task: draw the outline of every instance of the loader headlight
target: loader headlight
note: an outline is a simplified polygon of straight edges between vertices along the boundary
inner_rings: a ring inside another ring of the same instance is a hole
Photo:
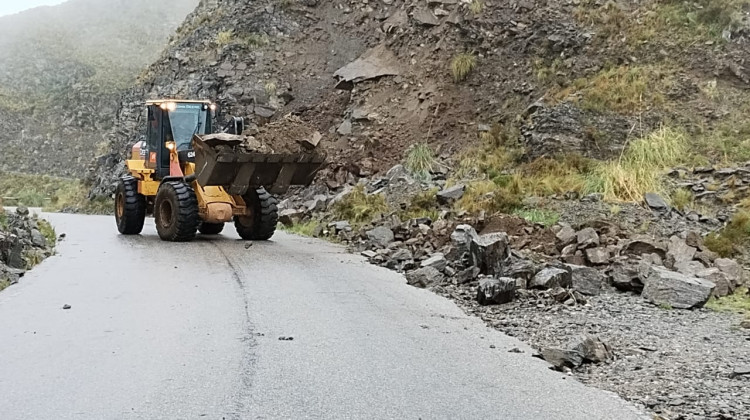
[[[164,102],[166,103],[162,103],[160,107],[161,107],[162,110],[171,111],[175,111],[177,107],[177,104],[174,102]]]
[[[175,150],[176,146],[176,143],[172,141],[169,141],[165,143],[165,147],[170,151],[171,151]]]

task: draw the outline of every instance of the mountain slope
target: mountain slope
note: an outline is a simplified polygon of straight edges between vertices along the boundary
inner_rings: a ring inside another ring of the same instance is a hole
[[[518,163],[572,154],[603,160],[618,156],[629,142],[648,135],[663,124],[689,130],[691,143],[705,160],[743,157],[742,137],[727,128],[739,121],[750,98],[745,92],[749,82],[742,58],[748,53],[746,0],[722,0],[718,8],[706,0],[695,2],[667,1],[558,3],[540,0],[508,3],[446,0],[336,3],[316,0],[263,3],[229,0],[203,4],[184,22],[167,49],[122,101],[108,151],[99,161],[109,163],[92,175],[96,195],[110,191],[113,177],[122,169],[122,156],[138,135],[142,111],[134,104],[146,98],[169,96],[216,98],[226,111],[261,123],[293,112],[325,135],[322,145],[333,154],[335,165],[320,178],[335,178],[334,187],[349,179],[380,172],[401,161],[411,145],[424,142],[453,168],[483,176],[513,171]],[[396,69],[391,75],[337,87],[336,71],[379,45],[382,62]],[[460,159],[466,152],[479,148],[483,159]],[[457,168],[462,160],[474,167]]]
[[[0,122],[0,139],[5,151],[0,157],[0,170],[5,170],[81,177],[96,152],[96,145],[102,141],[103,134],[112,124],[117,95],[133,83],[141,70],[158,56],[169,36],[183,19],[197,4],[198,0],[172,0],[156,2],[145,0],[71,0],[58,6],[39,8],[0,18],[0,111],[10,114]]]

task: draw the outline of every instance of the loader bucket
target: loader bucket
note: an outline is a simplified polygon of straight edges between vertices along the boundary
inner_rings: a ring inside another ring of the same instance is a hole
[[[193,136],[193,148],[195,152],[195,168],[197,183],[202,186],[220,186],[225,188],[229,194],[243,195],[251,188],[263,187],[272,194],[283,194],[292,186],[306,186],[311,184],[315,175],[325,164],[325,155],[318,153],[260,153],[237,151],[236,147],[244,141],[241,136],[225,134]]]

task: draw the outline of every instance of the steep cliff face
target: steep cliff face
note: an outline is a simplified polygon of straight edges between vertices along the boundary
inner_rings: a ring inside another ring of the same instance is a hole
[[[733,13],[726,18],[702,14],[706,7],[696,3],[644,1],[600,4],[596,2],[566,3],[548,1],[492,2],[461,0],[395,0],[334,2],[318,0],[267,2],[232,0],[203,1],[180,27],[163,54],[122,99],[107,152],[101,155],[90,177],[94,195],[106,194],[123,167],[122,157],[141,132],[142,100],[157,97],[198,97],[218,100],[227,114],[243,116],[260,125],[293,112],[325,135],[322,143],[332,156],[332,166],[320,176],[332,180],[332,186],[386,169],[403,158],[405,150],[415,143],[426,143],[446,161],[487,140],[523,146],[523,159],[576,153],[601,160],[618,155],[628,140],[642,136],[663,124],[678,124],[703,134],[738,116],[722,98],[748,103],[743,56],[747,51],[745,13],[738,2],[727,0]]]
[[[156,2],[144,0],[72,0],[58,6],[33,9],[19,14],[0,18],[0,110],[5,114],[0,123],[0,138],[4,153],[0,154],[0,170],[61,175],[81,177],[95,155],[100,153],[105,134],[112,126],[119,94],[134,83],[139,72],[157,57],[174,30],[197,4],[199,0],[171,0]]]

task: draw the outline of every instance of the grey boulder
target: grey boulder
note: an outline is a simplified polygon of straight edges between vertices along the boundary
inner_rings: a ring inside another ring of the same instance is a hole
[[[648,275],[646,279],[642,295],[646,300],[654,304],[661,305],[667,305],[673,308],[680,309],[688,309],[702,307],[709,299],[716,285],[710,281],[694,277],[687,276],[677,272],[670,271],[663,267],[651,267]]]
[[[478,288],[477,289],[477,302],[482,305],[501,304],[511,302],[515,296],[516,281],[511,278],[507,278],[503,277],[499,278],[488,277],[486,278],[480,279]]]

